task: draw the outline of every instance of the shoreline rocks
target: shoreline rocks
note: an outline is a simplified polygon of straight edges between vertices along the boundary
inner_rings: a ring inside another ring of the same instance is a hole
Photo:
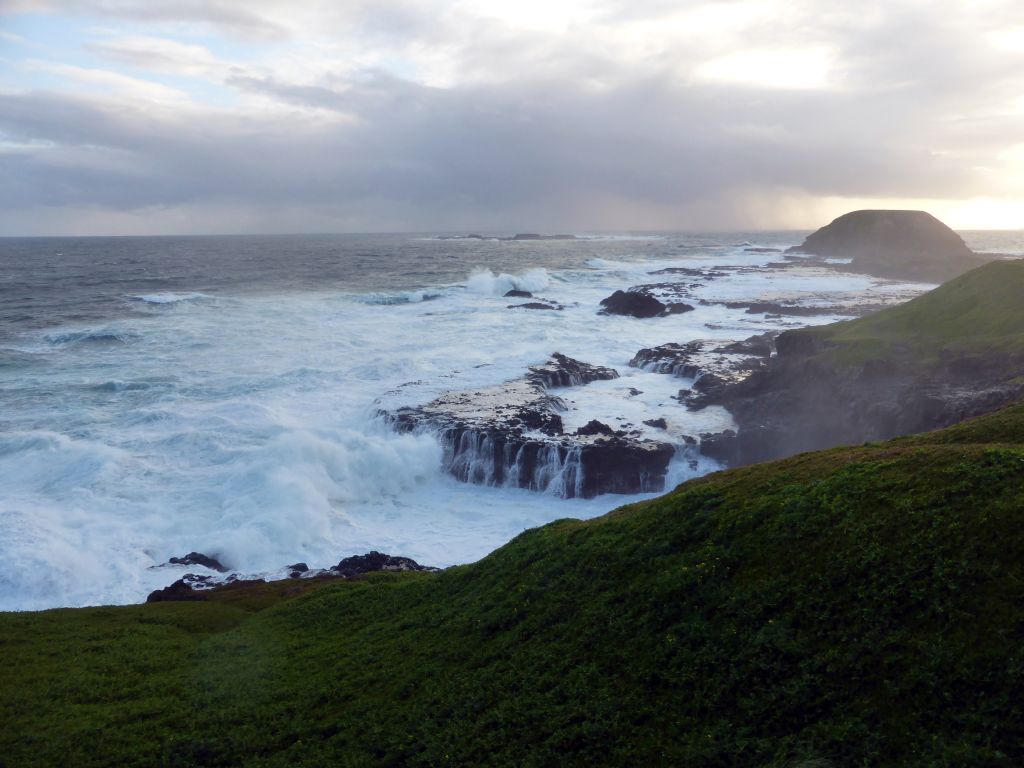
[[[639,432],[616,431],[597,421],[572,434],[565,431],[561,414],[568,408],[556,390],[619,377],[614,369],[591,365],[556,352],[546,364],[531,366],[522,378],[494,386],[447,393],[422,406],[381,413],[399,432],[430,431],[438,435],[444,451],[443,464],[445,470],[461,481],[477,484],[516,487],[549,492],[564,497],[591,497],[605,493],[637,493],[663,490],[668,465],[675,453],[674,444],[639,438]]]
[[[283,567],[287,575],[277,579],[269,578],[246,578],[232,572],[226,579],[219,579],[213,576],[188,573],[167,587],[153,591],[147,596],[146,603],[207,600],[210,595],[219,592],[292,579],[355,579],[369,573],[380,572],[435,572],[441,570],[434,567],[421,565],[411,558],[388,555],[375,550],[362,555],[357,555],[344,558],[336,565],[325,569],[311,569],[303,562]]]

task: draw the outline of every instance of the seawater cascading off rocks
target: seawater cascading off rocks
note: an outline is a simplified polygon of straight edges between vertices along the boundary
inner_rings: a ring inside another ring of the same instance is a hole
[[[668,466],[676,450],[670,443],[640,438],[641,431],[581,430],[566,434],[560,414],[567,406],[552,389],[584,386],[590,382],[618,378],[618,373],[610,368],[590,365],[557,353],[544,365],[531,366],[526,376],[498,386],[446,393],[425,405],[382,414],[400,431],[431,431],[438,434],[444,449],[444,469],[460,480],[470,483],[524,488],[549,492],[564,497],[591,497],[605,493],[637,493],[662,491]]]

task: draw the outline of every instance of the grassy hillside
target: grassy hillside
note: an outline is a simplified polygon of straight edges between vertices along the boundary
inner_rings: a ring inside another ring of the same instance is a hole
[[[657,499],[587,522],[565,520],[527,532],[479,563],[436,574],[385,575],[299,590],[282,583],[226,593],[211,601],[0,615],[0,759],[7,767],[35,765],[95,766],[560,765],[810,766],[826,759],[836,766],[1012,766],[1024,757],[1024,421],[1024,404],[956,428],[886,443],[826,451],[708,476]]]
[[[856,320],[790,332],[794,334],[804,334],[831,347],[830,356],[850,363],[890,356],[907,358],[926,363],[939,361],[944,355],[983,354],[989,351],[998,351],[1002,354],[1024,351],[1024,260],[990,262],[942,285],[936,289],[911,301]]]

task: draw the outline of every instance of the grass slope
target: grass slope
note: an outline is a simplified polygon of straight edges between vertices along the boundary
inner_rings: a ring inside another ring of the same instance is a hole
[[[1020,405],[948,430],[879,444],[821,452],[708,476],[650,502],[629,506],[587,523],[568,519],[527,532],[479,563],[436,574],[385,575],[323,586],[278,584],[223,594],[216,601],[0,615],[0,759],[13,766],[629,765],[792,766],[822,758],[843,766],[1011,766],[1024,756],[1024,408]]]
[[[911,301],[859,319],[789,332],[793,334],[806,334],[830,347],[829,355],[849,363],[894,356],[931,364],[951,355],[998,353],[1020,353],[1024,348],[1024,260],[992,262],[966,273]]]

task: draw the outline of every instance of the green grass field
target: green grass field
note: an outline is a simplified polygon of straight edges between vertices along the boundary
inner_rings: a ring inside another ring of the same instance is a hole
[[[868,360],[902,360],[917,365],[938,363],[944,358],[995,353],[1002,355],[1024,353],[1024,259],[1009,261],[995,261],[973,270],[911,301],[859,319],[789,332],[794,334],[809,335],[826,348],[826,359],[848,364],[860,364]]]
[[[280,583],[223,593],[214,600],[0,615],[0,758],[5,766],[90,766],[558,765],[797,766],[824,759],[837,766],[1017,766],[1024,753],[1024,405],[947,430],[881,444],[831,450],[707,476],[650,502],[628,506],[589,522],[565,520],[525,533],[480,562],[436,574],[378,575],[354,582]]]

